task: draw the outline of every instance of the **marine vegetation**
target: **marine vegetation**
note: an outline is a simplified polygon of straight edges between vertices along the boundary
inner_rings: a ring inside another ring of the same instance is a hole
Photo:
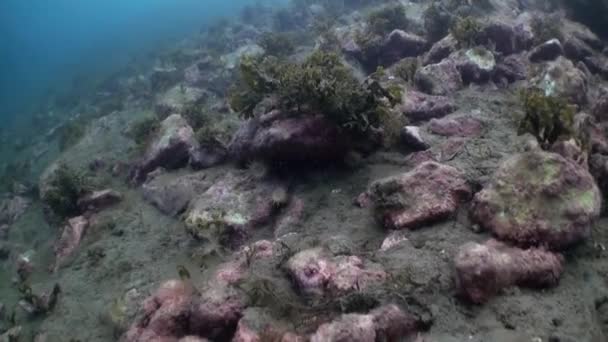
[[[574,119],[575,109],[563,99],[551,96],[546,96],[540,89],[533,88],[522,91],[521,95],[521,99],[525,115],[519,125],[518,134],[530,133],[536,137],[538,141],[544,149],[548,148],[559,139],[565,139],[574,138]]]
[[[134,140],[138,147],[142,147],[146,145],[149,140],[153,135],[160,127],[160,122],[159,118],[155,117],[148,117],[135,122],[132,124],[128,131],[128,135]]]
[[[463,17],[465,18],[460,18],[455,21],[450,29],[450,33],[451,33],[461,47],[465,48],[474,46],[479,37],[482,28],[480,23],[472,17]]]
[[[392,4],[383,7],[368,14],[367,19],[368,29],[370,33],[383,36],[396,29],[400,29],[404,30],[408,28],[409,24],[409,21],[405,14],[405,10],[403,6],[399,4]]]
[[[337,54],[329,52],[316,51],[301,63],[280,62],[274,58],[246,58],[241,61],[240,68],[240,81],[232,88],[230,99],[231,107],[247,118],[254,116],[254,109],[265,97],[273,95],[278,97],[278,101],[282,109],[296,115],[314,112],[321,112],[329,119],[341,127],[357,131],[365,131],[369,126],[377,123],[378,112],[383,105],[379,100],[379,93],[366,84],[362,84],[358,81],[349,68],[344,65]]]
[[[446,36],[449,32],[450,26],[452,22],[452,17],[442,6],[438,1],[435,1],[425,10],[422,17],[427,38],[431,41],[437,41],[441,39]]]
[[[72,120],[67,123],[59,130],[58,134],[58,138],[59,150],[63,151],[79,142],[84,135],[85,131],[85,125],[83,120]]]
[[[398,62],[398,63],[395,67],[395,74],[404,81],[408,83],[412,83],[415,75],[420,65],[420,64],[417,58],[405,58]]]
[[[532,17],[532,19],[530,23],[532,31],[534,35],[534,40],[535,44],[539,44],[543,43],[552,39],[558,39],[563,42],[563,35],[560,26],[562,21],[554,16],[545,16],[537,15]]]
[[[78,206],[78,200],[88,187],[84,175],[71,169],[66,164],[60,164],[53,174],[49,184],[49,190],[43,196],[42,200],[48,207],[58,218],[63,219],[80,214],[80,210]]]
[[[204,106],[200,104],[195,103],[189,105],[185,107],[181,114],[182,116],[195,131],[203,127],[208,120],[207,112]]]
[[[279,57],[284,57],[290,55],[295,51],[295,47],[290,36],[286,33],[278,32],[266,32],[259,38],[258,44],[264,49],[266,54],[269,55]]]

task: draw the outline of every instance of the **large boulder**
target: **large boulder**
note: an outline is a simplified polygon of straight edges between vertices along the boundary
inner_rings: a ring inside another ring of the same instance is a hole
[[[132,172],[131,179],[136,182],[144,181],[148,173],[160,167],[168,169],[174,169],[186,166],[192,153],[199,148],[199,144],[195,137],[193,130],[183,118],[177,114],[173,114],[168,117],[161,123],[160,128],[156,136],[147,148],[143,158],[136,166]]]
[[[455,62],[449,58],[439,63],[435,64],[431,64],[418,69],[415,74],[414,79],[417,88],[426,93],[433,95],[448,95],[462,88],[463,86],[463,80]]]
[[[471,242],[461,246],[455,258],[456,284],[459,294],[473,303],[480,303],[484,302],[504,288],[515,285],[539,288],[556,286],[563,271],[563,256],[538,248],[532,248],[525,250],[509,246],[496,240],[490,240],[482,244]]]
[[[514,82],[527,79],[528,75],[528,63],[526,58],[521,54],[514,54],[506,57],[499,61],[496,66],[493,73],[492,78],[495,83],[504,86]]]
[[[331,162],[341,159],[347,151],[347,140],[336,124],[332,123],[323,114],[304,114],[297,117],[293,117],[277,111],[273,111],[259,118],[255,118],[245,122],[233,138],[229,148],[231,156],[241,162],[258,159],[276,162]]]
[[[414,229],[447,218],[455,212],[460,204],[471,196],[472,190],[462,172],[453,167],[433,162],[424,162],[411,171],[400,175],[390,177],[373,182],[368,191],[374,203],[376,215],[383,226],[389,229]]]
[[[564,54],[564,50],[560,41],[560,40],[555,38],[545,42],[535,47],[529,54],[529,58],[531,62],[536,62],[551,61]]]
[[[575,67],[573,63],[565,58],[560,56],[555,61],[549,62],[541,73],[531,81],[534,86],[543,90],[546,96],[553,96],[565,99],[574,104],[583,105],[587,103],[587,77],[583,71]]]
[[[450,98],[443,96],[439,96],[429,95],[412,90],[410,91],[404,92],[399,110],[409,119],[413,121],[427,121],[433,118],[439,118],[454,112],[457,108],[456,104]]]
[[[477,39],[478,44],[488,44],[493,45],[496,51],[504,55],[508,55],[520,52],[528,49],[531,47],[533,40],[533,34],[528,26],[524,23],[509,23],[498,20],[492,20],[483,27]]]
[[[492,232],[500,239],[508,241],[524,247],[531,246],[546,246],[553,250],[558,250],[573,245],[588,236],[591,222],[600,215],[601,203],[601,195],[593,178],[586,169],[554,153],[539,151],[532,151],[515,155],[505,161],[497,171],[491,183],[475,196],[471,215],[479,224]]]
[[[377,264],[365,260],[357,256],[349,255],[334,255],[327,249],[320,247],[302,251],[297,253],[289,259],[286,265],[286,269],[300,292],[306,295],[322,296],[340,296],[355,291],[361,290],[382,282],[387,278],[388,274]]]

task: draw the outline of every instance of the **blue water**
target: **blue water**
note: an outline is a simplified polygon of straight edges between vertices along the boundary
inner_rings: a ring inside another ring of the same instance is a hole
[[[238,11],[244,4],[256,2],[252,0],[39,0],[1,0],[0,5],[0,116],[0,127],[9,124],[13,118],[25,115],[36,109],[45,94],[62,89],[75,77],[93,77],[97,74],[111,72],[134,56],[157,50],[163,44],[168,44],[195,33],[221,16],[238,16]]]

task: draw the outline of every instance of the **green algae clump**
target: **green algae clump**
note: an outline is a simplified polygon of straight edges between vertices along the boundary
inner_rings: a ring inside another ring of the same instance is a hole
[[[450,33],[451,33],[461,47],[470,47],[475,45],[478,38],[480,34],[482,28],[480,23],[475,19],[471,17],[465,17],[457,19],[450,29]]]
[[[142,147],[146,145],[155,132],[157,132],[160,127],[160,122],[159,118],[155,117],[148,117],[133,123],[129,129],[128,134],[135,142],[137,146]]]
[[[396,29],[407,29],[409,22],[405,14],[405,10],[402,4],[392,4],[370,12],[367,18],[367,23],[371,33],[379,35],[385,35]]]
[[[246,58],[241,61],[239,82],[233,87],[230,93],[230,104],[233,110],[240,112],[243,117],[250,118],[254,116],[254,109],[264,98],[275,96],[278,100],[279,107],[295,116],[313,113],[322,113],[331,121],[341,127],[358,131],[365,131],[371,125],[377,123],[377,115],[382,103],[376,98],[374,91],[364,84],[360,83],[351,70],[343,64],[341,58],[336,53],[330,52],[316,51],[301,63],[282,62],[273,57],[261,58]]]
[[[52,178],[49,183],[49,190],[45,192],[42,200],[51,210],[56,215],[60,218],[66,218],[80,214],[80,210],[78,206],[78,200],[82,194],[86,191],[87,187],[85,181],[85,177],[81,174],[71,169],[64,164],[60,164],[54,172]]]
[[[525,114],[524,119],[520,122],[518,132],[520,134],[529,133],[535,136],[543,148],[547,149],[554,143],[560,139],[565,139],[574,138],[574,119],[575,109],[565,101],[559,98],[545,95],[542,90],[533,88],[522,91],[521,98]]]

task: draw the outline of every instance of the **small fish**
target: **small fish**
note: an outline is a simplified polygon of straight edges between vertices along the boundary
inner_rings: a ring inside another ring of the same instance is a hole
[[[178,265],[176,268],[178,273],[181,280],[187,280],[191,278],[191,276],[189,272],[186,267],[182,265]]]

